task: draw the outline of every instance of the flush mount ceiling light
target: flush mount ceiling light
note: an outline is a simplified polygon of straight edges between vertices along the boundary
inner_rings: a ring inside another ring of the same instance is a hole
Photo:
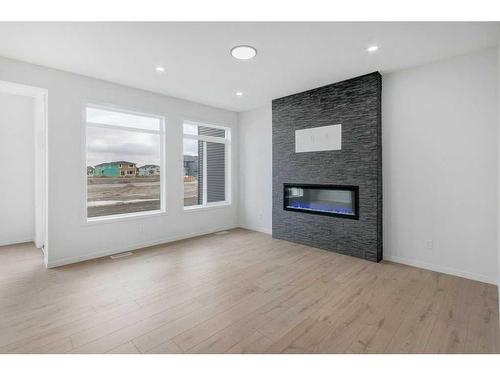
[[[373,46],[369,46],[367,49],[367,53],[368,52],[372,53],[377,51],[379,50],[379,46],[375,45],[371,45]]]
[[[246,45],[240,45],[232,48],[230,52],[233,57],[240,60],[247,60],[251,59],[256,56],[257,52],[257,51],[254,47]]]
[[[237,93],[236,91],[236,96],[241,96],[239,97],[243,96],[243,92],[239,91]]]
[[[165,72],[165,68],[162,66],[156,66],[155,70],[158,72],[162,73]]]

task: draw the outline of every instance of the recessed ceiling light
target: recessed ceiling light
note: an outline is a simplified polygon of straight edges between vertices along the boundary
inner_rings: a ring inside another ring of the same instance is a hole
[[[239,91],[237,93],[236,91],[236,96],[243,96],[243,92]]]
[[[379,46],[375,45],[371,45],[373,46],[369,46],[367,49],[367,52],[377,52],[375,51],[379,50]]]
[[[162,72],[161,73],[165,72],[165,68],[162,66],[156,66],[155,70],[158,72]]]
[[[253,47],[246,45],[239,45],[241,46],[236,46],[231,49],[231,54],[234,58],[242,60],[247,60],[252,58],[256,56],[257,52],[257,50]]]

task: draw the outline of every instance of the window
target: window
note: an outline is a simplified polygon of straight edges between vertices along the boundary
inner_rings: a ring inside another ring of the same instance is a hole
[[[225,204],[229,204],[229,181],[230,129],[223,127],[189,122],[185,122],[183,128],[184,135],[183,142],[184,191],[184,207],[209,206]]]
[[[144,176],[139,173],[140,166],[153,165],[163,172],[164,119],[153,115],[141,114],[93,105],[87,105],[86,110],[86,159],[87,171],[92,169],[93,173],[87,173],[87,193],[86,210],[88,219],[120,216],[142,212],[156,212],[164,210],[163,188],[163,173],[149,176]]]

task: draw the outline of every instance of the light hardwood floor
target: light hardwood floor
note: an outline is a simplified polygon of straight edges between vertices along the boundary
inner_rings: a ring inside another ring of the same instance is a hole
[[[264,234],[238,229],[223,235],[210,235],[136,251],[133,256],[114,260],[104,258],[48,270],[42,266],[42,254],[29,243],[0,248],[0,352],[5,353],[479,353],[499,353],[499,340],[497,291],[496,286],[388,262],[375,263],[274,239]]]

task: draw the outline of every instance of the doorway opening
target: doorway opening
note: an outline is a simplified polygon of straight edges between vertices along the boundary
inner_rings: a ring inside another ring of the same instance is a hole
[[[48,93],[46,89],[10,82],[0,81],[0,139],[1,157],[3,165],[0,181],[4,186],[5,195],[0,196],[4,208],[0,214],[0,221],[4,223],[0,236],[0,245],[8,245],[16,243],[33,241],[36,247],[43,250],[44,256],[44,263],[47,264],[48,252],[48,242],[47,235],[48,231],[47,210],[48,193],[47,136],[47,109]]]

